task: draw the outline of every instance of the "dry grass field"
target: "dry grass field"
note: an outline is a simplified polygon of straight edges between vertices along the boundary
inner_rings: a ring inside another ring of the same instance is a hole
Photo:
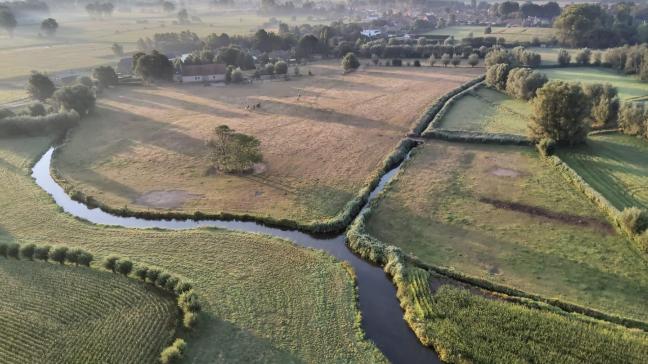
[[[368,232],[386,243],[398,246],[427,263],[450,267],[458,271],[548,297],[553,297],[606,312],[647,321],[646,301],[648,297],[648,266],[629,241],[615,232],[603,213],[552,168],[541,161],[534,149],[524,147],[479,145],[430,141],[416,151],[399,176],[387,189],[368,219]]]
[[[276,81],[223,87],[195,85],[173,85],[144,88],[116,88],[102,95],[96,115],[83,121],[82,125],[71,133],[69,141],[59,152],[53,165],[74,187],[108,205],[139,210],[156,209],[192,212],[216,213],[221,212],[242,213],[307,222],[333,216],[340,211],[429,105],[438,97],[477,75],[481,70],[458,68],[372,67],[344,76],[338,63],[331,61],[301,68],[303,73],[311,70],[315,76],[306,76],[290,81]],[[211,135],[215,126],[226,124],[238,131],[253,135],[260,140],[265,161],[254,174],[238,176],[206,173],[211,165],[205,142]],[[245,106],[261,103],[261,109],[247,111]]]

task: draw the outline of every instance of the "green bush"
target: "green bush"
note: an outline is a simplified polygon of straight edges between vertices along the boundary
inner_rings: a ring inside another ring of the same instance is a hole
[[[545,75],[529,68],[514,68],[509,72],[506,84],[506,93],[513,98],[528,100],[535,97],[537,90],[549,81]]]
[[[8,244],[6,243],[0,242],[0,256],[7,258],[8,256]]]
[[[629,234],[634,235],[638,235],[644,232],[648,227],[648,211],[635,207],[630,207],[623,210],[620,215],[620,220],[623,227]]]
[[[49,246],[37,246],[34,253],[34,258],[38,260],[41,260],[47,262],[49,259],[49,255],[51,247]]]
[[[560,49],[558,53],[557,60],[558,58],[558,64],[562,66],[568,66],[571,61],[571,57],[569,53],[564,49]]]
[[[146,276],[150,283],[155,284],[156,281],[158,277],[161,272],[159,269],[155,268],[149,268],[146,274]]]
[[[116,272],[117,264],[120,258],[119,257],[114,255],[109,255],[111,256],[106,257],[103,262],[102,264],[103,268],[110,271],[114,273]]]
[[[131,272],[133,268],[133,264],[131,260],[121,258],[117,260],[116,265],[116,271],[121,274],[125,276],[129,275]]]
[[[169,273],[165,272],[161,272],[158,276],[155,283],[158,287],[164,288],[166,285],[168,280],[171,276]]]
[[[274,64],[274,73],[280,75],[288,74],[287,73],[288,69],[288,65],[283,61],[279,61]]]
[[[633,135],[639,135],[639,136],[648,134],[648,114],[642,104],[624,103],[620,109],[618,119],[618,124],[624,134]]]
[[[616,88],[609,84],[585,84],[582,86],[585,94],[588,98],[590,102],[590,117],[596,127],[603,128],[615,128],[617,125],[620,103],[618,96],[618,92]]]
[[[78,257],[78,264],[88,267],[89,267],[94,258],[93,255],[85,251],[80,251]]]
[[[590,49],[586,48],[585,48],[576,53],[575,62],[580,65],[588,65],[590,62],[591,57],[592,53]]]
[[[20,252],[21,257],[25,259],[32,260],[34,259],[35,250],[36,246],[33,244],[26,244],[21,247]]]
[[[56,247],[52,250],[50,250],[50,259],[60,264],[64,264],[66,257],[68,249],[67,247],[57,246],[59,247]]]
[[[355,70],[360,67],[360,63],[355,54],[351,52],[348,52],[343,58],[341,62],[344,70],[347,71]]]
[[[554,154],[556,145],[555,140],[548,138],[543,138],[536,144],[537,148],[541,154],[542,155],[546,157]]]
[[[160,356],[160,362],[163,364],[171,364],[178,363],[182,359],[183,355],[186,345],[185,341],[183,339],[177,338],[172,345],[168,347],[163,350]]]
[[[505,91],[507,83],[510,66],[504,63],[500,63],[488,67],[486,72],[486,76],[485,81],[488,86],[492,87],[501,91]]]
[[[509,52],[505,50],[501,49],[494,49],[486,54],[484,62],[486,67],[490,67],[499,64],[506,64],[510,66],[514,64],[515,62],[514,56]]]
[[[201,305],[198,299],[198,297],[193,290],[192,290],[181,293],[178,297],[178,305],[183,311],[198,312],[201,310]]]
[[[19,259],[19,257],[20,245],[16,243],[10,243],[7,248],[7,256],[12,258]]]
[[[134,274],[134,275],[140,279],[140,280],[145,281],[147,277],[148,267],[142,265],[138,265],[135,267]]]

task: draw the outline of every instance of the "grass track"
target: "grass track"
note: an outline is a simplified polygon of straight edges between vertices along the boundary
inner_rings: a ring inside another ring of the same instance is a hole
[[[384,358],[374,346],[358,338],[354,325],[357,313],[351,277],[343,267],[327,254],[297,247],[286,241],[266,236],[213,229],[198,229],[187,231],[142,230],[95,226],[62,214],[47,195],[35,185],[27,174],[30,163],[51,144],[47,138],[2,140],[0,150],[0,240],[60,244],[80,247],[104,256],[111,253],[129,257],[144,264],[154,265],[181,274],[193,282],[200,295],[203,306],[200,323],[195,333],[188,340],[187,363],[243,363],[258,362],[275,363],[298,362],[384,362]]]
[[[155,363],[160,353],[172,338],[176,329],[177,311],[174,298],[163,296],[152,288],[121,276],[85,268],[0,258],[0,305],[0,337],[0,356],[3,362],[12,363],[78,363],[85,362],[124,363]]]

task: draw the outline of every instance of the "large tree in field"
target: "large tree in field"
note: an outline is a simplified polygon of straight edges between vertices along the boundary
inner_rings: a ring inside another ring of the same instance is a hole
[[[13,32],[17,25],[17,22],[14,15],[9,8],[0,8],[0,28],[4,29],[8,32],[10,37],[13,37]]]
[[[300,39],[297,46],[297,56],[300,58],[307,58],[318,52],[320,44],[318,38],[311,34],[307,34]]]
[[[37,72],[32,72],[31,76],[29,77],[27,87],[27,91],[30,95],[34,99],[42,101],[52,96],[56,88],[54,84],[47,75]]]
[[[63,109],[76,111],[82,117],[90,113],[94,109],[96,98],[91,88],[81,84],[76,84],[78,85],[64,87],[56,91],[53,96],[54,101]]]
[[[107,66],[101,66],[93,69],[93,78],[97,80],[101,86],[106,87],[116,85],[118,82],[118,77],[113,67]]]
[[[344,56],[344,57],[341,62],[344,70],[346,71],[350,71],[355,70],[360,67],[360,63],[354,53],[350,52]]]
[[[557,144],[568,145],[576,145],[585,141],[589,128],[590,102],[579,84],[569,83],[562,81],[550,81],[537,91],[537,96],[533,99],[532,104],[534,111],[529,124],[529,135],[532,140],[537,141],[544,139],[553,139]]]
[[[56,32],[59,26],[59,25],[55,19],[51,18],[46,18],[48,19],[43,20],[40,27],[42,32],[48,36],[53,36]]]
[[[161,54],[154,49],[151,54],[141,55],[137,58],[135,66],[135,73],[147,81],[156,80],[171,80],[173,76],[174,70],[173,64],[171,62],[165,55]]]
[[[567,6],[562,13],[554,22],[554,27],[558,30],[558,35],[561,41],[566,44],[573,47],[579,47],[602,48],[614,45],[618,41],[618,37],[612,29],[614,18],[598,5],[588,4],[576,4]]]

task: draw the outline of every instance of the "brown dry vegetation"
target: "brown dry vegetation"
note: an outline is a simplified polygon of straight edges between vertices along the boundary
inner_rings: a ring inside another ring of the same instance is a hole
[[[207,213],[230,212],[289,219],[304,222],[334,216],[361,186],[433,100],[482,72],[464,68],[369,68],[344,76],[337,61],[302,67],[302,73],[312,70],[314,77],[304,76],[289,82],[279,81],[224,87],[193,85],[169,85],[147,88],[120,88],[108,91],[101,99],[96,116],[88,119],[71,134],[70,140],[59,153],[54,165],[64,178],[78,189],[108,205],[143,210],[165,206],[142,196],[152,191],[185,191],[189,197],[174,210],[191,213],[198,210]],[[260,141],[265,163],[262,173],[244,176],[206,174],[210,164],[205,142],[215,127],[224,123],[238,131],[256,136]],[[261,110],[247,111],[245,106],[261,103]],[[136,201],[147,201],[149,205],[138,205]]]

